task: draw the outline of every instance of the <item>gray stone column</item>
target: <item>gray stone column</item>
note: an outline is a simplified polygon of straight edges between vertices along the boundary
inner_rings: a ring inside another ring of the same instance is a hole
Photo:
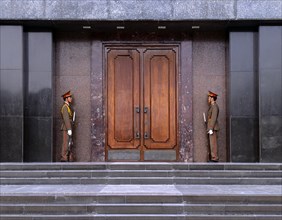
[[[229,98],[229,126],[230,153],[230,162],[258,162],[259,158],[259,152],[258,113],[258,91],[257,84],[258,80],[257,65],[257,32],[230,32],[230,39],[229,68],[230,66],[229,75],[229,86],[228,84],[229,92],[228,94]]]
[[[282,162],[282,26],[261,26],[259,29],[259,114],[260,122],[259,120],[260,134],[260,162]]]
[[[0,162],[23,162],[23,97],[23,30],[21,26],[0,26],[0,146],[1,144],[0,153]]]
[[[91,141],[92,145],[91,150],[91,161],[96,162],[101,161],[105,161],[105,128],[104,124],[105,110],[103,106],[103,84],[105,79],[103,79],[103,47],[102,42],[98,41],[92,41],[92,55],[91,60],[92,58],[91,75],[91,86],[90,84],[91,90]]]
[[[52,149],[53,137],[52,133],[53,121],[53,98],[52,91],[53,85],[52,56],[52,33],[48,32],[26,32],[25,51],[25,73],[24,88],[25,92],[24,113],[24,162],[52,162]]]

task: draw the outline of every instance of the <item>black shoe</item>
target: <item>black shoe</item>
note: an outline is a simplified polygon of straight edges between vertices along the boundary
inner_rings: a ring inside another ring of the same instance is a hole
[[[217,163],[219,161],[217,160],[209,160],[208,163]]]
[[[62,160],[59,162],[68,162],[66,160]]]

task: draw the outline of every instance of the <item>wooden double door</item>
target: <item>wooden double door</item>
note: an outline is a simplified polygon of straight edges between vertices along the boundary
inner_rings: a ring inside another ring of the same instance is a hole
[[[142,161],[155,159],[161,161],[166,160],[167,156],[161,159],[162,155],[166,155],[166,151],[175,152],[175,161],[178,157],[177,134],[177,76],[178,69],[177,65],[178,49],[176,46],[169,46],[152,45],[148,46],[109,46],[105,48],[106,60],[106,86],[107,90],[106,117],[107,130],[106,131],[106,160],[133,160]],[[130,152],[135,152],[134,160],[129,156]],[[156,155],[150,156],[151,151]],[[115,158],[115,151],[119,156]]]

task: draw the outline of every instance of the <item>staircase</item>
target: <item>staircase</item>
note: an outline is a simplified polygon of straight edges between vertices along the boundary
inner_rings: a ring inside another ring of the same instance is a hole
[[[136,220],[143,219],[149,220],[168,219],[215,220],[219,219],[230,220],[282,220],[282,164],[264,164],[218,163],[214,164],[204,163],[29,163],[1,163],[0,168],[1,174],[0,179],[1,201],[0,205],[1,211],[0,219],[26,219],[30,220],[41,219],[69,219],[84,220],[88,219],[107,220]]]

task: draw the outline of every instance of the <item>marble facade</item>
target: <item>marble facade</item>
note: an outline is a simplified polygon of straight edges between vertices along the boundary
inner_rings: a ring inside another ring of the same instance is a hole
[[[58,162],[60,143],[60,134],[57,129],[60,124],[59,108],[62,102],[60,95],[64,91],[69,89],[73,91],[75,100],[74,105],[77,112],[77,125],[75,135],[76,142],[75,147],[77,161],[105,161],[105,110],[104,106],[105,98],[105,88],[103,62],[103,40],[91,39],[91,35],[86,35],[83,33],[58,33],[55,35],[56,55],[56,89],[54,97],[55,101],[55,122],[54,133],[56,134],[54,142],[55,152],[55,156],[54,160]],[[220,95],[219,103],[220,107],[220,122],[222,129],[219,135],[220,155],[221,161],[227,161],[226,130],[226,101],[225,97],[226,71],[225,63],[226,51],[226,37],[225,32],[200,32],[193,35],[188,35],[176,42],[180,44],[180,67],[178,85],[178,110],[179,126],[178,130],[179,146],[179,161],[190,162],[202,162],[206,161],[207,153],[207,143],[205,131],[205,126],[203,122],[202,113],[207,111],[207,90],[212,90],[217,91]]]

